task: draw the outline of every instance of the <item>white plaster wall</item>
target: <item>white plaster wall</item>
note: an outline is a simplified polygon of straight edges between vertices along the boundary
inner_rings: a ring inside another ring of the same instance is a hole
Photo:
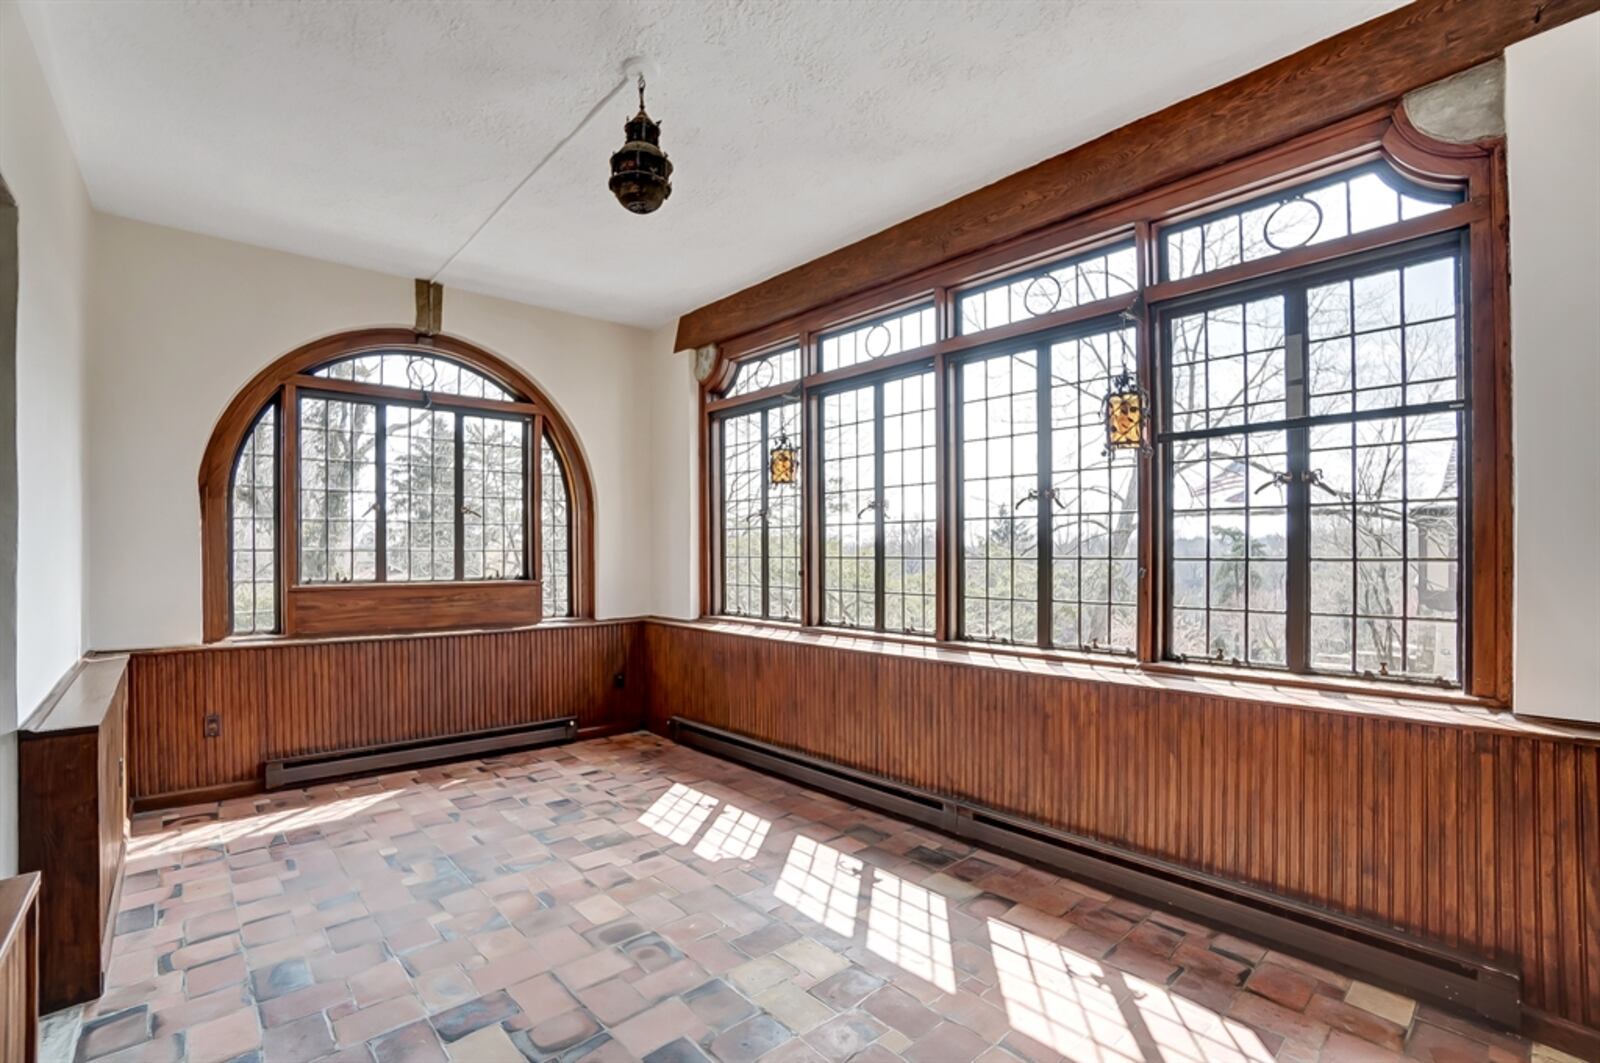
[[[84,381],[86,360],[88,253],[91,212],[87,194],[28,32],[14,3],[0,3],[0,171],[18,204],[19,267],[17,345],[18,556],[16,686],[0,695],[0,877],[15,870],[15,753],[13,731],[19,716],[27,716],[79,657],[83,644],[85,459]]]
[[[699,387],[692,374],[692,351],[673,352],[674,323],[651,334],[649,359],[654,382],[649,390],[649,422],[652,442],[650,459],[653,472],[652,614],[691,619],[699,614],[699,569],[698,546],[699,522]]]
[[[1515,544],[1514,707],[1518,713],[1600,722],[1600,415],[1600,106],[1600,13],[1527,39],[1506,51],[1506,92],[1511,243]]]
[[[413,281],[105,215],[95,219],[91,397],[89,642],[96,650],[194,643],[201,639],[198,467],[215,422],[233,395],[264,365],[309,340],[344,329],[413,323]],[[646,404],[649,332],[446,288],[445,328],[514,362],[541,386],[569,420],[585,452],[596,488],[597,613],[604,618],[649,612],[654,592],[650,553],[640,548],[641,534],[651,525]]]

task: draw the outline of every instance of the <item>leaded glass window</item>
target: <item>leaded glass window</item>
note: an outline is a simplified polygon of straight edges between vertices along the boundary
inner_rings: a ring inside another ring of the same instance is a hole
[[[824,372],[846,367],[912,350],[933,343],[936,339],[936,316],[932,304],[900,312],[824,335],[819,344]]]
[[[392,581],[431,581],[456,579],[456,419],[456,413],[391,404],[385,406],[384,515],[386,526],[386,579]]]
[[[799,348],[791,348],[739,362],[733,382],[725,394],[730,397],[744,395],[782,384],[797,381],[801,375],[801,357]]]
[[[299,578],[302,583],[336,583],[377,579],[378,511],[378,405],[368,402],[305,396],[299,402]]]
[[[928,635],[935,629],[936,535],[935,458],[933,373],[920,372],[822,396],[823,551],[823,624]]]
[[[961,414],[961,634],[963,638],[1047,647],[1132,652],[1137,636],[1138,461],[1132,452],[1106,453],[1102,404],[1113,375],[1134,361],[1134,330],[1120,326],[966,361],[959,375]],[[1041,433],[1041,409],[1048,418],[1048,430]]]
[[[527,478],[524,472],[528,423],[520,419],[464,414],[461,421],[462,457],[463,578],[493,580],[521,579],[526,577]]]
[[[721,532],[722,612],[728,615],[791,621],[800,620],[800,589],[801,479],[798,468],[793,483],[773,484],[769,472],[769,455],[778,438],[785,435],[793,445],[801,442],[800,404],[790,402],[726,416],[719,421],[721,464],[722,527]]]
[[[542,611],[545,616],[565,617],[573,614],[571,550],[571,501],[565,469],[554,445],[547,436],[540,440],[541,511],[540,520]]]
[[[1064,262],[962,293],[957,297],[960,334],[967,335],[1117,296],[1134,293],[1138,284],[1136,255],[1132,243],[1071,258]]]
[[[1462,491],[1465,403],[1461,375],[1461,256],[1454,243],[1249,297],[1174,313],[1165,320],[1167,430],[1161,435],[1169,485],[1169,650],[1176,656],[1310,672],[1424,679],[1451,685],[1460,683]]]
[[[1400,221],[1439,211],[1463,200],[1460,189],[1432,189],[1403,178],[1384,162],[1306,185],[1164,231],[1161,244],[1164,280],[1178,280],[1265,258],[1296,248],[1310,246],[1392,225]]]
[[[277,630],[277,405],[266,406],[238,452],[231,478],[231,532],[232,634],[239,635],[267,633]]]

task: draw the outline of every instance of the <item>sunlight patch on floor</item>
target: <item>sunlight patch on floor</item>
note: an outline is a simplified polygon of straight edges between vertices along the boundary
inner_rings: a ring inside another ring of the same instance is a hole
[[[870,951],[904,970],[933,984],[945,992],[955,992],[955,984],[948,914],[945,898],[924,888],[877,869],[869,901],[867,946]]]
[[[835,933],[853,936],[861,886],[862,862],[831,847],[800,834],[792,845],[775,891],[777,898]]]
[[[750,860],[758,854],[771,826],[770,821],[730,804],[725,804],[715,820],[694,848],[695,855],[712,862],[725,859]]]
[[[1016,1031],[1072,1059],[1097,1063],[1142,1063],[1148,1059],[1167,1063],[1265,1063],[1273,1057],[1250,1029],[1150,982],[1114,969],[1040,936],[992,918],[987,922],[992,952],[1009,1022]]]
[[[637,819],[639,823],[676,844],[686,844],[693,838],[717,804],[717,799],[684,784],[674,784]]]

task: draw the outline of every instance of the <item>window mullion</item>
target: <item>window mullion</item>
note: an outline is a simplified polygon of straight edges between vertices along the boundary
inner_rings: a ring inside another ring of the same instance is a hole
[[[1053,643],[1052,593],[1053,543],[1053,511],[1054,507],[1051,426],[1051,351],[1049,345],[1041,344],[1036,353],[1036,447],[1038,468],[1036,479],[1037,501],[1037,644],[1042,648],[1050,648]]]
[[[376,454],[375,495],[376,504],[375,527],[375,581],[387,582],[387,492],[386,488],[387,474],[387,427],[388,403],[377,403],[375,450]]]
[[[760,583],[761,591],[760,614],[763,619],[771,619],[770,600],[770,477],[763,467],[758,474],[761,487],[760,522],[761,531],[760,550]],[[758,465],[765,463],[769,450],[769,438],[770,420],[773,408],[769,407],[760,412],[760,443],[758,453]]]
[[[884,458],[885,436],[884,383],[881,379],[874,386],[874,529],[875,533],[874,584],[874,607],[875,613],[874,630],[882,632],[886,629],[886,582],[885,463]]]
[[[1310,535],[1309,428],[1301,423],[1286,432],[1290,481],[1287,486],[1286,663],[1289,672],[1310,672]],[[1287,293],[1284,302],[1285,328],[1285,375],[1286,415],[1292,419],[1306,417],[1308,410],[1307,288],[1302,286]],[[1246,552],[1250,549],[1247,535]]]
[[[464,415],[458,410],[454,415],[454,454],[453,458],[454,482],[454,577],[457,581],[464,579],[464,519],[465,513],[464,442]]]

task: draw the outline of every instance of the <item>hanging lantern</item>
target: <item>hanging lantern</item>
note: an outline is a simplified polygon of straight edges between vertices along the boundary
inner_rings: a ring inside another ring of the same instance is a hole
[[[1143,454],[1151,452],[1149,440],[1149,400],[1147,391],[1139,385],[1136,377],[1125,366],[1113,382],[1112,390],[1106,396],[1104,410],[1107,436],[1106,453],[1116,450],[1136,450]]]
[[[611,173],[609,187],[620,203],[632,213],[647,214],[657,210],[671,193],[670,177],[673,167],[659,145],[660,125],[648,116],[644,102],[645,80],[642,74],[638,76],[639,112],[624,125],[626,142],[610,159]]]
[[[769,481],[773,486],[794,485],[797,481],[799,458],[798,448],[792,443],[785,430],[780,429],[779,434],[771,449],[769,457]]]

